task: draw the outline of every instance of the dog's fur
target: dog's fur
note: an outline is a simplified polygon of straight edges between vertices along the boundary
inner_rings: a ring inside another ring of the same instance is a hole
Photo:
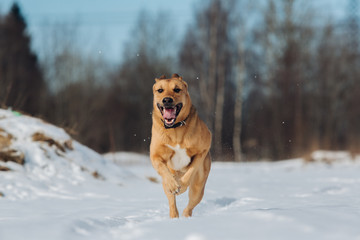
[[[180,217],[176,205],[176,195],[181,194],[189,188],[189,201],[187,206],[183,212],[183,217],[190,217],[194,208],[201,200],[203,196],[206,181],[210,170],[211,162],[209,150],[211,145],[211,133],[204,122],[199,118],[195,108],[192,104],[188,91],[188,85],[176,73],[169,80],[164,76],[155,79],[156,81],[153,87],[154,101],[153,99],[152,130],[152,135],[150,147],[150,156],[153,166],[162,178],[164,191],[169,201],[170,215],[171,218]]]

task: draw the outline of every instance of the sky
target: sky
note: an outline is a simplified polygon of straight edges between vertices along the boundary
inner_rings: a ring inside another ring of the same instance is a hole
[[[86,36],[86,42],[87,51],[97,54],[101,53],[106,59],[117,60],[121,58],[124,43],[126,42],[140,12],[145,10],[152,14],[168,14],[172,25],[180,30],[180,32],[184,32],[187,25],[191,21],[193,14],[194,0],[174,0],[170,1],[160,0],[133,0],[129,1],[121,0],[64,0],[60,1],[48,0],[17,0],[28,25],[28,30],[32,37],[34,50],[41,48],[41,40],[43,37],[45,28],[54,24],[77,24],[80,29]],[[6,14],[15,0],[0,0],[0,11]]]
[[[187,26],[193,19],[194,9],[203,0],[174,0],[170,1],[166,0],[55,0],[17,0],[28,24],[28,30],[32,38],[32,44],[35,51],[41,55],[42,41],[46,37],[46,28],[52,27],[56,24],[75,25],[80,31],[79,35],[84,36],[82,48],[91,55],[101,54],[103,58],[114,61],[119,61],[121,58],[125,42],[129,41],[130,34],[141,11],[145,10],[152,14],[168,14],[171,22],[171,26],[174,26],[179,34],[184,33]],[[348,0],[318,0],[310,2],[315,5],[316,14],[327,14],[331,12],[340,17],[344,14]],[[7,12],[15,0],[0,0],[0,12]]]

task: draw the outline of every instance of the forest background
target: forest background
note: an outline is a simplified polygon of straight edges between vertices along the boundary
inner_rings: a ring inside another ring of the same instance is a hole
[[[262,159],[276,160],[304,156],[317,149],[336,150],[347,150],[354,154],[360,152],[360,68],[358,0],[349,0],[345,18],[338,20],[320,15],[306,0],[235,1],[205,0],[195,8],[193,20],[183,36],[178,36],[166,13],[151,14],[145,10],[140,13],[126,44],[119,63],[110,62],[99,55],[95,57],[78,50],[82,43],[77,24],[55,24],[44,33],[44,43],[41,56],[31,48],[32,36],[28,33],[26,20],[19,5],[15,3],[8,12],[0,13],[0,103],[2,108],[8,108],[43,118],[47,121],[65,128],[76,139],[100,153],[120,151],[148,152],[151,135],[152,88],[155,77],[178,73],[188,82],[192,99],[199,113],[213,133],[212,153],[216,161],[246,161]]]

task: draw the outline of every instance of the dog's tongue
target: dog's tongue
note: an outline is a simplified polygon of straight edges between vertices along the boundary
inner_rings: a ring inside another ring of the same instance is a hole
[[[166,119],[171,119],[176,118],[176,112],[175,108],[167,108],[169,109],[164,108],[163,113],[163,117]]]

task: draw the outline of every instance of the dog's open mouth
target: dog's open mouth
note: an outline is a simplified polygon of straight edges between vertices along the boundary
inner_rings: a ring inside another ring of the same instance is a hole
[[[162,106],[159,104],[157,104],[158,107],[162,115],[164,120],[164,124],[168,127],[172,127],[175,123],[176,119],[180,112],[182,108],[182,103],[180,103],[174,106]]]

